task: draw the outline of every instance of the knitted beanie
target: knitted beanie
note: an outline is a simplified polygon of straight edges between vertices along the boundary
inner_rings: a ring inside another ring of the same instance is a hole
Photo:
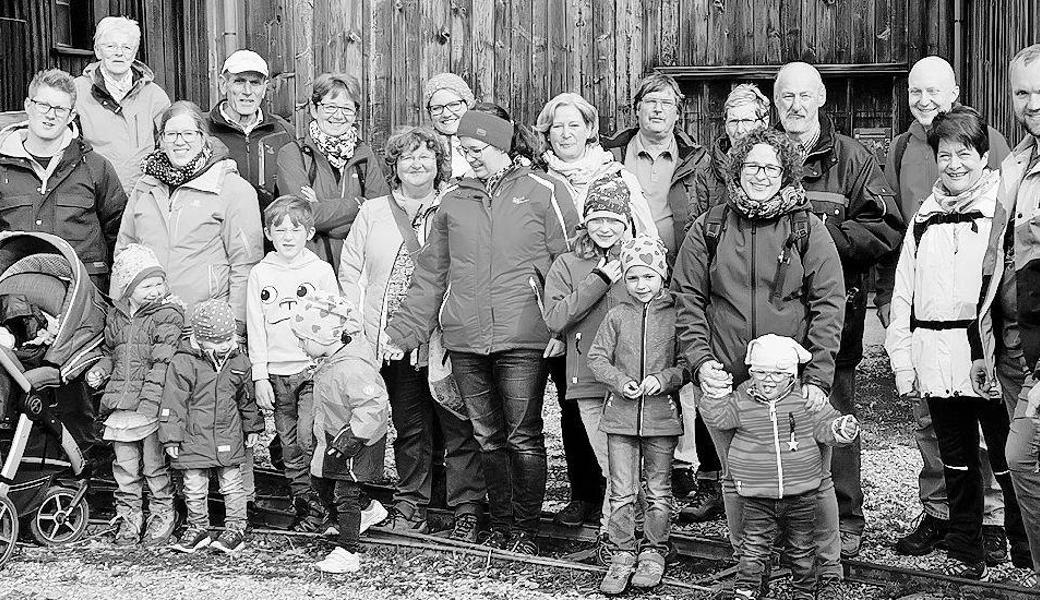
[[[352,335],[360,331],[360,322],[353,306],[343,297],[332,294],[319,294],[303,298],[293,309],[290,324],[292,330],[297,337],[304,340],[310,340],[326,346],[340,342],[343,332]]]
[[[780,336],[773,334],[767,334],[751,341],[748,345],[745,362],[749,367],[763,370],[785,372],[796,376],[800,364],[805,363],[812,359],[812,355],[796,341],[789,337]]]
[[[495,147],[504,152],[508,152],[512,145],[512,139],[514,128],[512,123],[489,113],[473,110],[469,110],[461,117],[456,135],[460,137],[468,137],[482,141]]]
[[[131,243],[116,256],[113,265],[111,275],[111,294],[114,300],[121,300],[130,295],[133,291],[143,280],[153,276],[159,276],[165,278],[165,272],[152,250],[141,244]]]
[[[627,225],[631,220],[630,191],[625,181],[617,173],[594,180],[589,187],[583,209],[583,223],[595,218],[611,218],[622,222]]]
[[[659,238],[643,234],[625,242],[622,246],[620,252],[620,258],[624,274],[633,266],[645,266],[658,273],[665,280],[668,276],[668,270],[666,258],[667,249]]]
[[[473,92],[463,78],[453,73],[447,72],[434,75],[428,79],[424,87],[422,103],[424,108],[428,108],[432,97],[439,90],[446,89],[455,93],[466,103],[468,107],[472,107],[475,103],[475,98]]]
[[[231,339],[236,332],[236,321],[232,307],[225,301],[209,299],[196,304],[192,309],[189,318],[193,334],[198,340],[213,343],[224,343]]]

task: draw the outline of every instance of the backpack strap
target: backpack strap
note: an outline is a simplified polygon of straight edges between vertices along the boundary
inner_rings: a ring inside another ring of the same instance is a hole
[[[724,202],[713,206],[706,213],[704,228],[704,239],[708,257],[708,265],[710,266],[714,261],[721,236],[724,229],[729,210],[729,204]]]
[[[977,231],[976,220],[985,217],[980,211],[973,211],[965,213],[937,213],[930,215],[925,221],[915,221],[913,225],[913,235],[915,243],[914,252],[915,258],[925,231],[933,225],[961,223],[971,222],[973,231]]]
[[[314,185],[317,175],[317,171],[316,160],[313,154],[312,148],[301,139],[297,139],[295,142],[300,152],[302,157],[305,157],[304,163],[309,159],[308,174],[308,180],[311,187]]]
[[[797,246],[800,258],[804,258],[807,249],[810,230],[809,209],[805,208],[789,213],[788,217],[791,227],[791,231],[784,243],[778,256],[777,272],[772,285],[769,298],[770,302],[775,301],[782,292],[789,268],[792,248]]]
[[[896,137],[894,146],[892,150],[894,154],[894,176],[896,184],[894,189],[898,195],[900,187],[900,182],[901,162],[905,154],[911,134],[908,131]]]

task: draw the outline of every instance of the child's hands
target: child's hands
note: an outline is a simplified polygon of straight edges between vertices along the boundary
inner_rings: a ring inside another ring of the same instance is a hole
[[[261,409],[267,411],[272,411],[274,407],[275,398],[272,385],[268,379],[262,379],[254,382],[254,387],[257,405]]]
[[[640,387],[643,395],[653,395],[659,393],[662,389],[662,385],[659,379],[654,375],[650,375],[645,378],[640,385]]]
[[[395,346],[384,330],[380,336],[380,359],[385,362],[400,360],[404,358],[404,351]]]
[[[698,378],[702,392],[705,396],[716,398],[724,396],[731,391],[733,382],[732,375],[725,370],[720,362],[716,360],[709,360],[702,364],[698,371]]]
[[[310,203],[314,203],[318,202],[318,199],[315,190],[309,186],[302,186],[300,195]]]
[[[87,373],[86,378],[86,382],[91,388],[96,389],[102,385],[106,377],[104,372],[100,370],[92,370]]]
[[[635,399],[641,395],[641,386],[634,380],[630,380],[625,383],[622,389],[623,394],[626,398]]]
[[[860,433],[860,427],[856,418],[851,415],[846,415],[834,420],[832,424],[832,430],[835,436],[836,440],[839,444],[851,444]]]
[[[167,446],[165,449],[166,453],[169,457],[173,459],[177,459],[179,455],[179,446]]]
[[[802,391],[802,396],[805,403],[805,407],[808,412],[813,413],[818,412],[828,404],[829,400],[827,394],[818,386],[811,383],[803,384]]]
[[[604,258],[602,258],[596,268],[601,272],[613,283],[615,283],[621,279],[622,273],[622,267],[619,259],[615,259],[608,261]]]
[[[245,445],[250,448],[255,447],[259,444],[260,439],[258,433],[247,433],[245,441]]]

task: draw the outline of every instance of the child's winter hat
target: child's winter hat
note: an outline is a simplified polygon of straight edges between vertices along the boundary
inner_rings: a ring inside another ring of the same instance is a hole
[[[620,258],[622,266],[622,272],[626,273],[633,266],[646,266],[659,274],[665,280],[668,276],[668,269],[666,259],[667,251],[663,243],[659,238],[643,234],[625,242],[622,246],[620,252]]]
[[[225,301],[209,299],[196,304],[192,309],[189,317],[192,331],[196,339],[211,343],[224,343],[231,339],[237,330],[234,312],[230,304]]]
[[[627,225],[631,220],[630,190],[624,180],[617,173],[596,179],[589,187],[583,210],[583,222],[585,223],[594,218],[611,218],[622,222]]]
[[[800,363],[805,363],[812,359],[812,355],[796,341],[789,337],[780,336],[773,334],[767,334],[751,341],[748,346],[745,362],[749,367],[763,370],[785,372],[797,376]]]
[[[430,77],[425,84],[423,94],[423,106],[428,108],[432,97],[436,92],[443,89],[447,89],[457,94],[466,103],[468,107],[472,107],[476,101],[473,93],[469,86],[463,78],[453,73],[447,72],[443,72]]]
[[[115,258],[112,269],[111,278],[111,290],[113,299],[118,300],[122,299],[129,295],[143,280],[153,276],[160,276],[165,278],[165,272],[152,250],[142,244],[130,243]]]
[[[340,342],[343,332],[352,335],[360,332],[360,324],[354,308],[345,298],[332,294],[319,294],[303,298],[294,308],[290,323],[292,331],[298,338],[311,341],[327,346]]]

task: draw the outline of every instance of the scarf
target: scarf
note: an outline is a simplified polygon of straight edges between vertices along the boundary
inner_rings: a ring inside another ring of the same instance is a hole
[[[173,165],[163,150],[159,149],[149,154],[144,161],[143,170],[146,175],[150,175],[172,188],[180,186],[193,178],[208,158],[208,153],[205,149],[201,151],[184,167],[177,167]]]
[[[332,167],[340,171],[354,155],[359,138],[359,134],[356,127],[352,127],[344,134],[340,136],[331,136],[321,131],[316,120],[312,120],[309,125],[309,133],[319,150],[326,158]]]
[[[943,186],[940,178],[933,186],[932,194],[934,199],[944,213],[958,213],[965,212],[975,204],[979,198],[984,196],[991,192],[994,187],[1000,184],[1000,174],[989,169],[985,168],[976,182],[967,190],[952,196]]]
[[[110,76],[104,68],[100,68],[105,87],[109,94],[117,103],[121,103],[122,101],[131,90],[134,84],[133,71],[128,71],[121,79],[116,79]]]
[[[493,196],[499,185],[508,173],[517,168],[531,166],[531,161],[525,157],[517,155],[512,162],[487,178],[484,182],[485,190],[489,196]]]
[[[731,180],[728,184],[729,197],[734,208],[747,218],[754,220],[769,220],[787,212],[792,208],[804,202],[806,197],[805,192],[800,183],[791,184],[782,188],[771,198],[764,201],[757,201],[751,200],[740,186]]]
[[[559,158],[550,149],[544,153],[543,157],[549,169],[558,173],[562,176],[573,186],[577,188],[586,187],[601,175],[605,166],[609,166],[615,162],[613,155],[599,144],[589,145],[582,159],[572,162],[566,162]],[[616,165],[620,168],[620,164]]]

